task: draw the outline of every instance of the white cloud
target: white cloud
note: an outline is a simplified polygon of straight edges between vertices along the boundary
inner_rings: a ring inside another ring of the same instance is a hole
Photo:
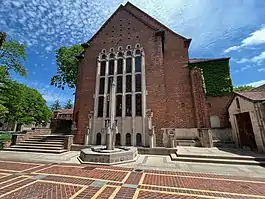
[[[230,47],[224,51],[224,53],[228,53],[228,52],[237,50],[241,47],[239,46],[233,46],[231,47]]]
[[[239,64],[248,62],[250,60],[246,58],[242,58],[241,60],[235,62]]]
[[[255,82],[250,82],[252,83],[246,84],[254,87],[257,87],[261,85],[265,84],[265,78],[264,80],[260,80]]]
[[[257,62],[265,60],[265,51],[259,54],[259,55],[252,58],[251,61],[253,62]]]
[[[241,71],[244,71],[252,67],[249,65],[247,65],[243,67],[242,66]]]
[[[259,67],[258,72],[265,72],[265,68],[260,68]]]
[[[242,40],[240,45],[236,46],[229,47],[229,48],[224,51],[224,53],[226,53],[237,50],[243,47],[250,46],[258,45],[263,44],[265,44],[265,27],[261,27],[261,28],[253,32],[246,38]]]

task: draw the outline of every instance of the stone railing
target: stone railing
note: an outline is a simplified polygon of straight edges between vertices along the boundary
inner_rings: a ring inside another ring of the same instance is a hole
[[[16,134],[12,134],[12,145],[14,145],[21,142],[26,140],[34,136],[39,135],[47,135],[51,134],[51,129],[41,128],[37,129],[24,131],[20,133]]]
[[[64,135],[64,149],[68,150],[69,152],[71,149],[71,147],[73,143],[73,139],[74,135]]]

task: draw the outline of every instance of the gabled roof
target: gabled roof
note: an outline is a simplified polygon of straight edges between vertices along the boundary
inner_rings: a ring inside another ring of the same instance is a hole
[[[169,31],[177,36],[182,38],[182,39],[191,41],[191,39],[189,39],[175,32],[169,28],[165,25],[160,22],[151,16],[149,15],[145,12],[139,8],[137,7],[133,4],[128,1],[125,5],[124,7],[127,8],[125,7],[131,6],[143,14],[148,17],[155,22],[160,26],[162,27],[160,28],[163,28]]]
[[[245,98],[255,102],[258,101],[265,101],[265,92],[263,91],[264,92],[251,91],[247,91],[245,92],[234,92],[238,95]]]
[[[251,91],[255,92],[254,91],[256,92],[259,91],[264,91],[265,93],[265,84],[264,84],[262,85],[261,85],[257,87],[250,90]]]
[[[129,13],[134,17],[136,18],[147,26],[155,31],[157,31],[160,29],[156,27],[155,27],[149,23],[147,22],[149,21],[143,20],[143,19],[132,12],[127,8],[128,6],[129,5],[136,9],[146,16],[147,16],[152,20],[159,24],[162,28],[164,28],[169,31],[176,35],[177,36],[182,38],[188,42],[189,44],[191,41],[191,39],[188,39],[176,33],[158,21],[140,9],[129,2],[127,2],[125,6],[121,5],[115,10],[115,11],[108,19],[92,37],[86,42],[89,43],[102,31],[102,30],[106,25],[116,14],[118,12],[121,10],[125,10]]]
[[[189,64],[204,63],[215,61],[221,61],[228,60],[231,58],[229,57],[226,57],[222,58],[197,58],[189,59]]]
[[[227,110],[228,109],[236,96],[239,96],[245,99],[254,103],[257,102],[261,102],[265,101],[265,93],[264,91],[260,92],[254,91],[246,91],[244,92],[233,92],[233,95],[227,106]]]

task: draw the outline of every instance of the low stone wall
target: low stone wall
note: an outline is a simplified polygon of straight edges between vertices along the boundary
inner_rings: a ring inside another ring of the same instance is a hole
[[[169,148],[161,147],[149,148],[141,147],[137,147],[138,149],[138,153],[141,154],[159,155],[169,155],[171,153],[176,153],[177,149],[175,148]]]
[[[51,134],[51,129],[41,128],[37,129],[31,130],[20,132],[22,133],[14,134],[12,136],[12,145],[14,145],[21,142],[26,140],[34,136],[39,135],[47,135]]]
[[[179,140],[187,140],[185,141],[191,140],[198,141],[198,143],[196,143],[196,146],[201,146],[202,143],[200,143],[202,138],[199,134],[199,130],[196,128],[175,128],[177,129],[171,128],[164,128],[163,131],[163,143],[164,147],[173,147],[171,146],[176,147],[178,142],[176,141]],[[211,128],[207,130],[209,131],[209,136],[213,138],[212,139],[214,142],[216,140],[222,142],[229,142],[233,140],[232,137],[232,132],[231,128]],[[172,139],[174,139],[174,143],[173,144]]]
[[[226,142],[227,141],[231,141],[233,140],[232,135],[232,129],[230,128],[211,128],[213,129],[209,129],[210,133],[212,134],[213,140],[217,140]]]

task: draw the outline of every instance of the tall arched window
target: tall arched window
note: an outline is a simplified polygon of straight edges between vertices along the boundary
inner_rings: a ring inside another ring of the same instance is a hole
[[[143,100],[142,100],[144,89],[142,88],[143,84],[142,64],[143,62],[143,50],[140,46],[140,44],[136,44],[134,49],[129,45],[123,48],[121,46],[117,49],[111,48],[108,55],[105,49],[101,51],[98,61],[99,73],[97,77],[96,91],[97,91],[96,95],[95,102],[97,106],[97,117],[101,117],[108,118],[110,115],[110,101],[109,103],[110,86],[113,81],[116,86],[116,91],[115,89],[116,98],[115,107],[116,117],[127,117],[142,116],[142,106]]]
[[[96,143],[97,145],[101,145],[101,133],[97,133],[96,139]]]

